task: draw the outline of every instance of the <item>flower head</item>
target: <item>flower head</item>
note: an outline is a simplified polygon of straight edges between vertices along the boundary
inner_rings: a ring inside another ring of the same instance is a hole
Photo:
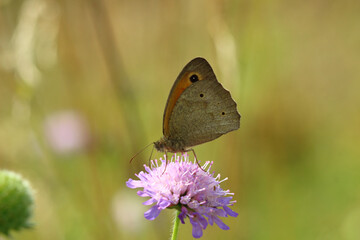
[[[32,217],[34,204],[34,194],[29,182],[20,175],[11,171],[4,170],[0,170],[0,233],[4,234],[8,236],[11,231],[18,231],[23,229],[32,227],[33,225],[30,219]]]
[[[200,168],[196,162],[190,162],[187,154],[180,156],[175,155],[167,165],[166,160],[160,159],[161,164],[156,160],[151,162],[151,167],[144,165],[146,172],[141,171],[137,176],[139,180],[129,179],[126,184],[130,188],[143,188],[143,190],[137,192],[140,197],[151,197],[142,204],[147,205],[155,204],[143,215],[149,220],[154,220],[164,208],[174,208],[180,210],[179,218],[183,224],[188,217],[193,227],[192,236],[199,239],[202,235],[202,231],[206,228],[208,224],[213,225],[214,221],[222,230],[227,230],[230,228],[223,223],[219,217],[225,217],[230,216],[235,217],[238,215],[228,207],[233,205],[232,194],[227,190],[223,190],[219,184],[227,179],[220,180],[220,174],[214,177],[214,173],[209,173],[213,162],[207,162]]]

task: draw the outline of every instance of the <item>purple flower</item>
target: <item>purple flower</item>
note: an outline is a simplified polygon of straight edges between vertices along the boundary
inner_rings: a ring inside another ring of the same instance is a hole
[[[220,183],[228,179],[220,180],[220,173],[214,178],[214,173],[210,173],[212,162],[207,162],[200,168],[196,162],[190,162],[187,154],[177,157],[176,153],[169,163],[160,158],[161,165],[157,160],[151,162],[151,167],[144,165],[146,172],[141,171],[137,176],[139,180],[129,179],[126,183],[129,188],[143,188],[143,190],[137,192],[140,197],[151,197],[142,204],[146,205],[150,205],[155,203],[144,215],[147,220],[154,220],[164,208],[174,208],[180,210],[179,218],[183,225],[188,217],[193,227],[192,235],[196,238],[200,238],[204,229],[206,228],[208,224],[213,225],[214,221],[222,230],[227,230],[230,228],[223,223],[219,217],[225,217],[229,216],[236,217],[238,214],[229,208],[235,201],[231,199],[233,194],[226,190],[221,189]]]

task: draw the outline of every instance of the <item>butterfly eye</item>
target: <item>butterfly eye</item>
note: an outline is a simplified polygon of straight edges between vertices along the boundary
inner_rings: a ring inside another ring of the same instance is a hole
[[[190,81],[193,83],[198,81],[199,79],[197,75],[195,74],[194,74],[190,76]]]
[[[200,96],[201,98],[204,97],[204,94],[201,93]]]
[[[222,115],[225,115],[225,112],[222,112]]]

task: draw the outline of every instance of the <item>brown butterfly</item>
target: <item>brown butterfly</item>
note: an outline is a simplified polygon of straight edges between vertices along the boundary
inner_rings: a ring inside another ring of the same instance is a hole
[[[192,147],[213,140],[228,132],[238,129],[240,126],[240,115],[237,110],[237,104],[232,98],[229,92],[218,82],[214,73],[209,63],[203,58],[195,58],[188,63],[179,74],[170,92],[165,109],[163,119],[163,137],[154,143],[155,148],[159,151],[164,152],[184,152],[193,151],[196,158],[195,152],[190,148]]]

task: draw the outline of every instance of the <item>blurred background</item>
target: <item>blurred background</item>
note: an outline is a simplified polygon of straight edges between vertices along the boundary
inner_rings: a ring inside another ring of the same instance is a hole
[[[237,202],[233,208],[240,216],[223,220],[231,229],[225,232],[216,226],[208,226],[202,239],[242,239],[246,240],[281,239],[360,239],[360,1],[284,1],[237,1],[233,0],[211,1],[122,1],[106,0],[102,1],[10,0],[0,0],[0,168],[16,171],[31,181],[36,192],[35,229],[13,234],[15,239],[67,239],[165,239],[169,238],[173,215],[170,210],[163,211],[155,221],[147,221],[142,214],[149,208],[141,204],[145,199],[138,197],[135,190],[126,188],[125,183],[150,156],[151,147],[139,154],[132,165],[128,161],[143,147],[161,137],[163,111],[172,84],[184,65],[194,57],[203,56],[209,61],[222,85],[230,90],[242,116],[240,129],[211,142],[195,147],[197,155],[201,161],[214,160],[213,170],[230,179],[221,185],[234,193]],[[191,239],[191,224],[187,221],[185,225],[181,225],[179,239]],[[163,155],[154,152],[154,159]]]

